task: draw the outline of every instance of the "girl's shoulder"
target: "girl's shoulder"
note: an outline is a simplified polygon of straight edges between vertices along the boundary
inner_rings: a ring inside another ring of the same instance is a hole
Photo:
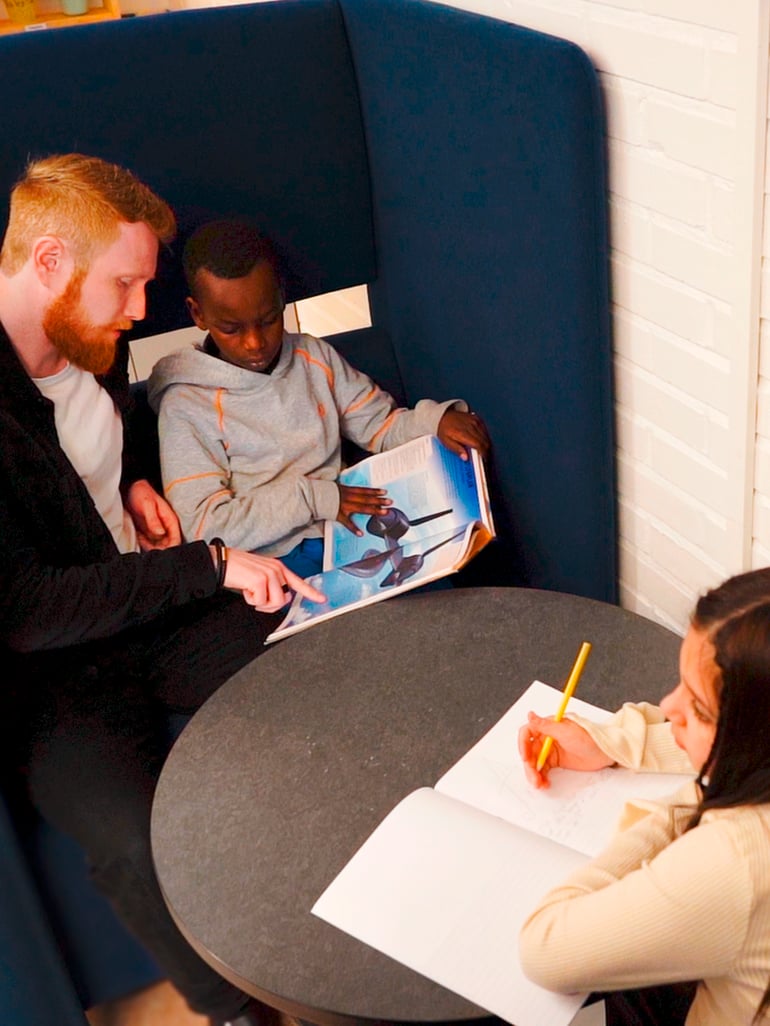
[[[767,853],[770,848],[770,802],[754,805],[742,805],[729,808],[713,809],[706,812],[694,833],[703,830],[705,838],[711,845],[717,837],[732,849],[736,857],[749,863],[763,877],[767,876],[767,888],[770,892],[770,876],[767,872]]]
[[[770,829],[770,803],[763,803],[751,804],[747,803],[735,806],[709,809],[704,813],[702,821],[722,824],[725,829],[740,831],[741,829],[760,826],[765,829]]]

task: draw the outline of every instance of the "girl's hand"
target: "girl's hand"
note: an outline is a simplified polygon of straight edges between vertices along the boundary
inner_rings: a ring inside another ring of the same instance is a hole
[[[527,778],[535,788],[546,788],[551,785],[548,777],[550,770],[556,767],[581,771],[593,771],[614,765],[613,761],[601,750],[585,729],[567,718],[558,723],[551,717],[540,717],[530,711],[527,724],[520,728],[518,736],[518,747]],[[537,771],[537,761],[547,735],[554,740],[543,770]]]

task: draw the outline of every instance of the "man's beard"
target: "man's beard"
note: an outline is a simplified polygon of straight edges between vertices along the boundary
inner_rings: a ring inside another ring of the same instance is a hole
[[[98,326],[91,323],[83,313],[81,307],[81,288],[86,271],[76,270],[62,293],[48,307],[43,320],[43,331],[62,357],[83,370],[95,374],[105,374],[111,367],[114,361],[117,347],[116,331],[128,330],[132,325],[132,321],[126,320],[111,326]]]

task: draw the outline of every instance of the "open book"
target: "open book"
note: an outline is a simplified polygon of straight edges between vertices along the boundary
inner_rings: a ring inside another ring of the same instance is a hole
[[[421,788],[404,799],[385,819],[315,903],[312,913],[517,1026],[567,1026],[587,995],[556,995],[527,980],[518,963],[518,936],[522,924],[544,894],[606,844],[627,798],[657,798],[675,791],[690,778],[678,775],[641,773],[615,768],[587,774],[553,770],[549,790],[536,790],[526,781],[517,750],[517,734],[530,709],[547,716],[556,713],[561,697],[560,691],[536,681],[490,731],[438,781],[434,788]],[[573,698],[568,711],[599,722],[611,714]]]
[[[356,519],[364,533],[360,538],[336,521],[325,522],[324,572],[308,579],[327,596],[327,603],[317,604],[296,595],[282,624],[266,639],[274,641],[354,608],[358,608],[404,592],[457,571],[494,536],[483,464],[476,450],[470,450],[467,461],[444,447],[435,435],[427,435],[361,461],[339,475],[341,484],[385,488],[393,504],[384,515]]]

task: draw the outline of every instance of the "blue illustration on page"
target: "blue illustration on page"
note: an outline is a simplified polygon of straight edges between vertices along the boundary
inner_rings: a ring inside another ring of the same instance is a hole
[[[406,585],[410,588],[450,572],[463,553],[471,527],[482,518],[478,485],[473,465],[445,448],[434,436],[426,436],[390,452],[378,454],[342,473],[340,482],[353,486],[385,487],[392,504],[384,515],[374,516],[356,515],[355,521],[364,533],[359,538],[338,522],[327,525],[324,572],[308,579],[328,597],[325,604],[315,604],[297,597],[281,630],[323,618],[352,605],[367,604],[385,597],[384,593]]]

